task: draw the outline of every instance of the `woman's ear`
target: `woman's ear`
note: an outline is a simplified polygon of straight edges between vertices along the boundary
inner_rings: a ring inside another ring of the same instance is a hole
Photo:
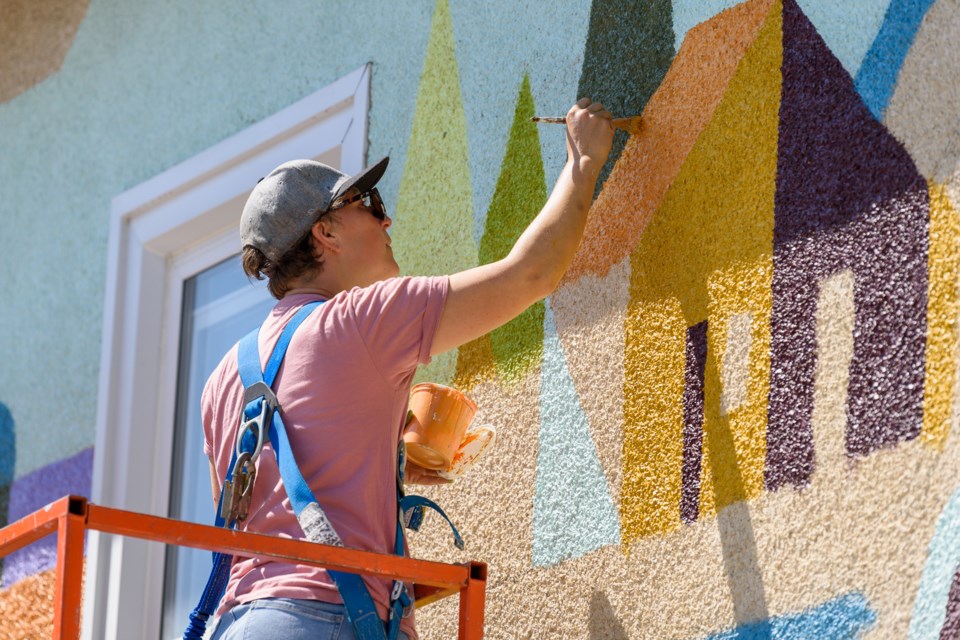
[[[340,251],[341,247],[339,235],[332,220],[326,219],[321,219],[312,226],[311,230],[311,234],[318,251],[321,255],[328,252],[337,253]]]

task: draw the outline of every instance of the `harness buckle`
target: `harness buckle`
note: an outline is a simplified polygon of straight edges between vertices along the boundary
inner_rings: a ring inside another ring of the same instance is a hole
[[[243,452],[238,457],[232,470],[230,479],[225,482],[224,489],[224,497],[220,514],[226,523],[245,520],[249,512],[256,473],[253,455],[248,452]]]

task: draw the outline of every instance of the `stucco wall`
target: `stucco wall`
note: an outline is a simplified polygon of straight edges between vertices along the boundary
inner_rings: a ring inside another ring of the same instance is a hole
[[[1,518],[41,505],[50,491],[89,488],[110,198],[371,61],[370,156],[394,159],[381,189],[395,218],[394,249],[405,273],[446,273],[500,258],[542,205],[565,157],[562,128],[532,125],[529,115],[561,115],[580,94],[596,96],[618,115],[644,114],[644,129],[633,137],[619,134],[574,265],[557,292],[499,331],[436,360],[418,377],[466,388],[498,431],[496,450],[458,484],[426,492],[442,503],[467,537],[469,556],[490,563],[487,615],[489,638],[956,637],[960,630],[960,499],[958,336],[960,256],[960,2],[956,0],[672,0],[594,0],[546,7],[541,3],[423,1],[389,8],[370,1],[336,8],[316,3],[131,3],[96,0],[70,9],[83,18],[72,40],[62,35],[38,74],[0,103],[0,172],[7,272],[0,285],[0,354],[0,478]],[[22,602],[50,588],[49,553],[40,548],[6,563],[0,603]],[[418,613],[423,637],[453,637],[456,605],[447,601]],[[411,540],[418,555],[458,561],[442,527],[428,526]],[[31,44],[51,36],[33,25]]]

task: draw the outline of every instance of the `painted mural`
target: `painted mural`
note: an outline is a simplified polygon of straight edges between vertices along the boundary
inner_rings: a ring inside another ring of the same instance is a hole
[[[454,486],[429,489],[467,535],[468,555],[490,563],[486,634],[492,638],[960,638],[960,375],[960,91],[960,0],[651,0],[595,0],[544,13],[541,5],[424,0],[392,16],[374,17],[355,54],[374,67],[369,157],[393,156],[382,190],[394,207],[393,246],[404,273],[444,274],[500,259],[543,205],[564,158],[563,132],[531,123],[532,115],[559,115],[581,94],[601,100],[616,115],[643,114],[643,128],[631,137],[620,131],[600,180],[583,244],[558,291],[497,331],[433,361],[417,377],[465,388],[481,407],[477,420],[498,427],[497,450]],[[93,449],[17,460],[13,415],[0,403],[0,525],[68,492],[89,493]],[[53,584],[50,542],[23,549],[3,563],[0,614],[44,599]],[[422,637],[455,637],[456,603],[447,600],[417,613]],[[411,540],[415,555],[459,562],[439,527],[427,527]],[[39,606],[9,637],[33,637],[48,624],[49,612]],[[247,18],[226,12],[218,18],[244,31]],[[243,112],[228,122],[237,130],[257,119]],[[88,26],[92,39],[108,11],[102,7]],[[194,154],[207,144],[201,135],[185,146]],[[36,434],[35,416],[17,418]],[[287,84],[306,88],[303,72]],[[82,37],[78,59],[91,55]]]
[[[501,332],[511,335],[510,348],[497,353],[495,333],[460,349],[452,383],[486,398],[494,413],[512,407],[504,422],[519,418],[517,397],[536,390],[540,403],[523,415],[539,427],[524,443],[539,447],[533,468],[495,468],[488,479],[508,474],[534,481],[528,567],[553,568],[553,577],[578,575],[574,561],[610,547],[625,565],[649,543],[684,535],[684,528],[716,517],[724,560],[738,556],[738,566],[723,569],[732,595],[732,618],[744,624],[708,637],[894,637],[864,591],[836,592],[802,612],[771,615],[765,588],[766,562],[756,540],[763,525],[741,504],[785,491],[787,500],[816,500],[816,477],[864,467],[872,456],[927,455],[943,465],[948,489],[960,480],[955,461],[943,460],[955,413],[960,232],[955,200],[944,178],[920,171],[908,145],[883,122],[898,76],[932,2],[892,2],[862,27],[861,44],[831,43],[835,29],[820,30],[806,11],[810,2],[752,0],[728,3],[684,30],[674,55],[669,3],[593,2],[577,95],[595,95],[619,114],[643,113],[645,128],[631,138],[619,137],[603,175],[582,247],[559,292]],[[528,116],[538,112],[524,76],[495,194],[487,210],[478,263],[500,257],[481,250],[495,239],[509,249],[538,203],[541,178],[523,184],[518,150],[525,136],[531,149],[540,149]],[[959,553],[935,564],[951,578],[939,581],[935,636],[956,636]],[[496,195],[510,177],[515,201],[504,213]],[[527,172],[540,167],[539,153],[523,158]],[[809,12],[823,21],[824,9]]]

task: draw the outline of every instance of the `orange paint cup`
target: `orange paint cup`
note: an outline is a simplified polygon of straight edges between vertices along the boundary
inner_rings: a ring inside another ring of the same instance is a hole
[[[422,383],[412,387],[410,403],[411,418],[408,422],[403,436],[408,458],[425,469],[444,470],[449,469],[466,431],[477,410],[476,404],[464,394],[456,389],[433,383]]]

